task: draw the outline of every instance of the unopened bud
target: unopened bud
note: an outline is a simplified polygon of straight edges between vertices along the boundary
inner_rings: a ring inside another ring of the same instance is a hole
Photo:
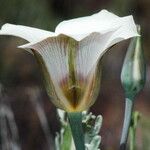
[[[130,44],[127,51],[124,62],[121,74],[121,80],[123,87],[125,91],[125,95],[127,98],[134,99],[134,98],[138,93],[142,89],[143,89],[145,83],[146,73],[146,67],[144,57],[144,55],[141,44],[141,37],[139,36],[132,39],[131,40]],[[140,32],[140,27],[138,27],[138,31]]]

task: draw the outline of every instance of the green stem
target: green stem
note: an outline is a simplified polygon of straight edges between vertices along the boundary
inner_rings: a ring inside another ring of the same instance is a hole
[[[130,125],[132,112],[133,106],[133,100],[132,100],[128,98],[126,98],[125,103],[126,104],[125,107],[125,111],[124,120],[122,132],[120,144],[120,150],[125,150],[126,148],[126,146],[128,135]]]
[[[140,116],[139,112],[136,111],[132,113],[132,119],[129,131],[130,143],[129,142],[130,146],[129,144],[129,150],[136,150],[136,129],[138,125],[138,122],[140,118]]]
[[[68,113],[68,116],[71,129],[75,145],[76,149],[77,150],[85,150],[84,140],[84,136],[82,126],[82,112],[79,112],[75,113]]]
[[[132,127],[130,127],[129,132],[130,139],[130,143],[129,150],[135,150],[135,129]]]

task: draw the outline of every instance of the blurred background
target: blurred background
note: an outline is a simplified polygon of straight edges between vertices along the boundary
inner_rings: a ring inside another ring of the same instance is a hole
[[[17,49],[16,46],[27,42],[19,38],[2,36],[0,38],[0,144],[2,150],[10,150],[9,147],[13,146],[15,150],[53,150],[54,138],[60,127],[59,121],[56,114],[56,110],[50,101],[45,91],[37,64],[33,56],[27,52],[21,49]],[[76,1],[65,0],[0,0],[0,26],[6,23],[20,24],[22,25],[31,26],[47,30],[54,31],[57,24],[63,20],[83,16],[91,15],[103,9],[106,9],[120,16],[128,15],[132,14],[137,24],[141,24],[142,32],[143,48],[147,65],[147,80],[144,90],[137,96],[134,109],[140,112],[142,116],[137,131],[137,150],[150,150],[150,91],[150,60],[149,62],[150,54],[150,0],[91,0],[74,0]],[[100,114],[104,117],[102,128],[100,134],[102,137],[101,150],[118,150],[119,142],[123,122],[124,104],[124,95],[120,80],[120,74],[123,61],[129,42],[128,40],[118,44],[105,54],[102,61],[103,65],[101,88],[97,102],[92,106],[91,111],[96,115]]]

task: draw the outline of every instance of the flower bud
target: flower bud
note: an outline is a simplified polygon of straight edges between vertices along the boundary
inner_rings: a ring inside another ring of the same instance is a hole
[[[138,93],[142,89],[143,89],[145,83],[146,73],[146,67],[145,63],[144,56],[141,44],[141,36],[137,36],[139,37],[132,38],[126,54],[122,70],[121,75],[121,80],[123,87],[125,91],[125,95],[127,98],[134,99],[134,98]],[[137,29],[140,30],[140,29],[141,28]]]

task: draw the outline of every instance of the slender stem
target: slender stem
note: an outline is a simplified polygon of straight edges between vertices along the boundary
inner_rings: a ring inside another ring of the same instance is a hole
[[[129,150],[135,150],[135,129],[132,127],[130,127],[129,132],[130,139],[130,143]]]
[[[75,145],[76,149],[77,150],[85,150],[84,141],[84,136],[82,126],[82,112],[79,112],[75,113],[68,113],[68,116],[71,129]]]
[[[129,135],[130,141],[129,150],[136,150],[136,129],[138,125],[138,122],[140,118],[140,116],[139,112],[136,111],[132,113],[132,118],[130,127],[129,131]]]
[[[127,98],[126,97],[125,104],[125,111],[124,120],[122,132],[120,144],[120,150],[125,150],[126,149],[126,145],[128,136],[129,126],[130,128],[131,117],[133,105],[133,101],[131,99]]]

